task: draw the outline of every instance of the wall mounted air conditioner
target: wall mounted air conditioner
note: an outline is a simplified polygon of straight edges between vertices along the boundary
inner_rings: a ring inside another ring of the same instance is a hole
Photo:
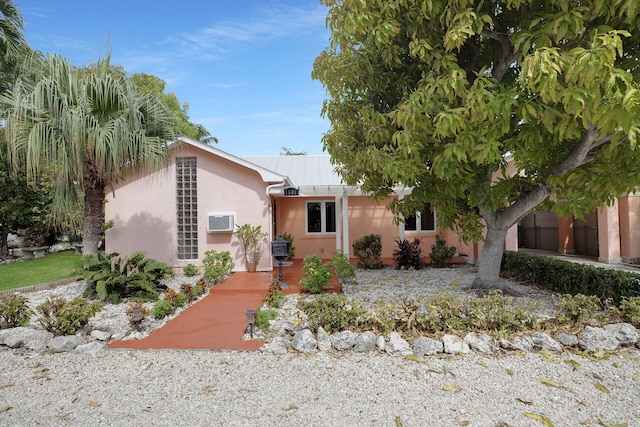
[[[212,233],[224,233],[233,232],[235,228],[235,224],[234,220],[235,216],[235,213],[207,213],[207,232]]]

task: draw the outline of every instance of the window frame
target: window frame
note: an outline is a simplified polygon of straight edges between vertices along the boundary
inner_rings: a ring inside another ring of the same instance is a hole
[[[337,205],[335,200],[306,200],[305,203],[305,235],[311,236],[330,235],[335,235],[337,227],[337,213],[336,211]],[[309,204],[320,204],[320,231],[309,231]],[[326,211],[327,209],[327,204],[333,204],[333,221],[334,231],[326,231],[327,223]]]
[[[415,218],[415,229],[406,229],[406,217],[405,219],[404,228],[406,233],[429,233],[436,232],[437,230],[436,211],[432,208],[430,204],[426,204],[422,211],[419,211],[414,215],[411,216]],[[433,218],[433,229],[422,229],[422,214],[427,208],[431,211]]]

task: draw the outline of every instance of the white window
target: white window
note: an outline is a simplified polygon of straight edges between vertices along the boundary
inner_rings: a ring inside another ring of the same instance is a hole
[[[435,214],[430,205],[431,204],[427,204],[422,211],[418,212],[414,215],[405,218],[405,231],[435,231]]]
[[[335,201],[308,201],[306,204],[306,211],[307,233],[313,234],[330,233],[336,233],[336,214]]]

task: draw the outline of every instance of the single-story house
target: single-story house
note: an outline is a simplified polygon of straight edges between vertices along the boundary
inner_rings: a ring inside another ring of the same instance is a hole
[[[238,157],[211,146],[183,137],[170,145],[168,167],[160,171],[128,177],[116,184],[106,198],[105,219],[114,223],[106,232],[106,251],[129,255],[135,251],[144,250],[148,256],[166,263],[176,271],[188,264],[201,265],[206,250],[231,251],[236,271],[245,270],[242,253],[233,232],[236,226],[244,224],[259,225],[267,232],[269,242],[284,232],[292,235],[297,260],[314,253],[326,259],[336,250],[351,254],[353,241],[369,234],[382,235],[382,257],[391,258],[398,239],[418,237],[422,239],[423,253],[428,255],[437,233],[474,263],[481,253],[482,243],[464,244],[456,233],[450,230],[437,230],[436,219],[437,213],[427,208],[397,225],[387,207],[391,199],[407,196],[411,190],[399,188],[388,199],[377,202],[361,192],[358,188],[345,185],[335,172],[329,156],[304,156]],[[599,232],[601,258],[607,262],[620,262],[621,257],[639,259],[640,255],[640,215],[631,215],[631,211],[640,213],[640,198],[629,197],[620,199],[619,206],[602,208]],[[518,237],[524,239],[523,227],[513,226],[505,242],[505,249],[518,250]],[[271,270],[274,263],[267,243],[258,270]],[[559,228],[558,241],[564,242],[559,248],[567,251],[570,245],[565,228]],[[619,240],[616,253],[609,240]],[[622,206],[627,213],[615,219]],[[627,232],[628,240],[621,239],[622,229]]]

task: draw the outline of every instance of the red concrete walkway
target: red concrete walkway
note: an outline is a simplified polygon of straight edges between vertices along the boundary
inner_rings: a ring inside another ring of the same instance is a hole
[[[257,308],[261,305],[266,294],[272,277],[277,278],[278,271],[277,266],[272,273],[267,272],[250,273],[242,272],[234,273],[223,282],[211,288],[208,295],[190,307],[142,340],[123,340],[110,343],[108,348],[149,349],[196,349],[219,350],[257,350],[265,343],[257,340],[242,341],[242,337],[247,327],[246,310]],[[283,267],[283,282],[288,284],[290,288],[283,290],[287,294],[300,292],[298,283],[302,275],[302,261],[295,261],[292,267]]]

